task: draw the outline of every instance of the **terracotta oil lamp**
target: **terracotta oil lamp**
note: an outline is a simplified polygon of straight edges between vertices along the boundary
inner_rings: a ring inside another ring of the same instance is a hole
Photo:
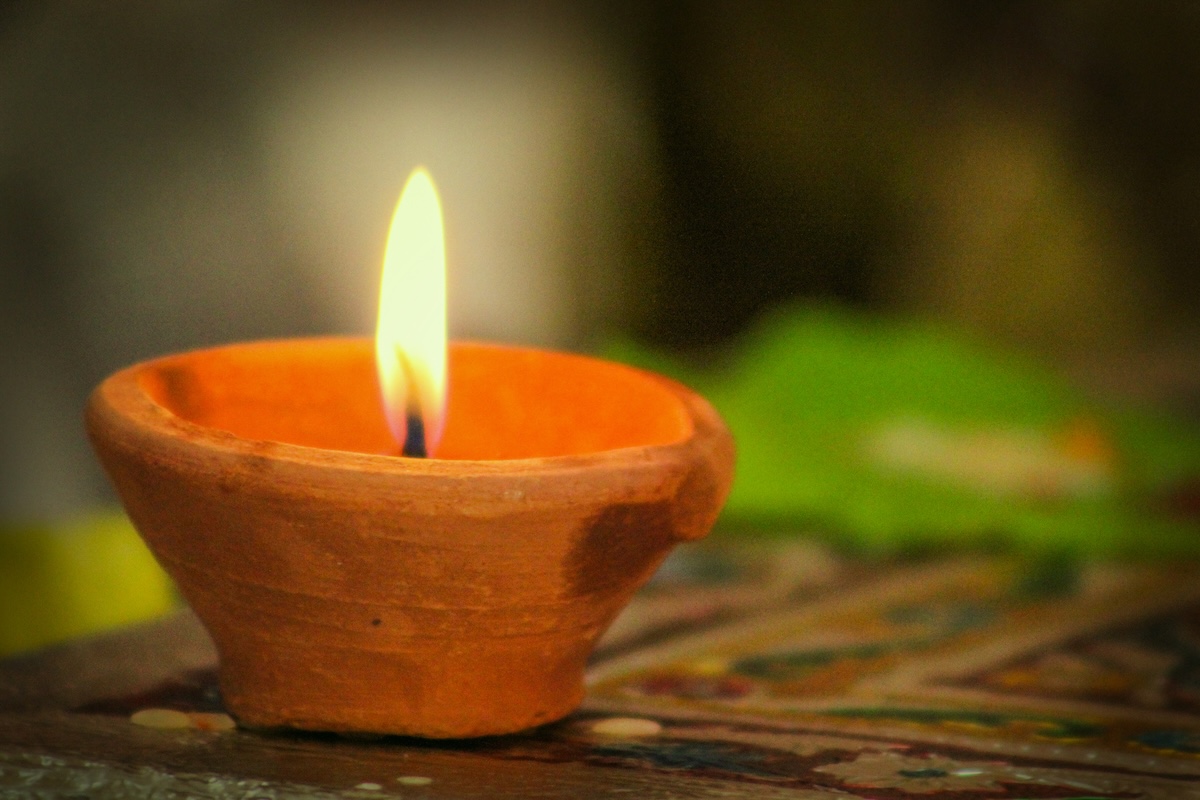
[[[375,344],[365,339],[305,339],[241,344],[160,358],[119,371],[98,386],[86,410],[89,435],[133,522],[211,634],[220,655],[220,686],[228,710],[246,726],[451,737],[509,733],[562,718],[582,701],[584,664],[595,642],[674,545],[706,535],[729,489],[734,455],[732,439],[714,410],[698,395],[665,378],[613,363],[552,351],[440,341],[445,367],[422,361],[422,345],[397,345],[383,321]],[[403,457],[398,441],[407,449],[426,443],[433,458]],[[400,397],[381,407],[379,390],[399,381]],[[429,388],[441,370],[449,390]],[[394,221],[387,272],[397,237]]]

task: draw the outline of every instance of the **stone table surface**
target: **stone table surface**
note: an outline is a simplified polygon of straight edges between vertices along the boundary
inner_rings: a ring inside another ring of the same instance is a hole
[[[711,544],[680,549],[609,633],[594,656],[584,707],[563,721],[522,735],[437,743],[403,738],[351,739],[323,735],[243,730],[152,729],[131,723],[131,713],[154,706],[193,712],[220,711],[215,652],[191,613],[0,662],[0,797],[117,798],[131,797],[672,798],[744,797],[833,798],[1200,798],[1200,564],[1063,564],[980,556],[868,563],[844,559],[801,539],[744,545]]]

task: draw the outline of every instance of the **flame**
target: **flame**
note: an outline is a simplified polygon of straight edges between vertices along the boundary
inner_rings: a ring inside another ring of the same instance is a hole
[[[419,167],[412,172],[399,199],[390,228],[384,260],[375,343],[377,371],[386,417],[393,436],[407,455],[423,455],[433,451],[442,435],[446,397],[446,275],[442,216],[439,199],[431,177],[425,169]]]

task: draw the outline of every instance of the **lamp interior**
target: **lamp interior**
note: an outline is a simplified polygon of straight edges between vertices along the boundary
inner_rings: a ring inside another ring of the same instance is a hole
[[[471,343],[454,343],[450,347],[448,405],[444,437],[433,454],[438,459],[496,460],[580,455],[621,448],[670,444],[688,438],[693,426],[683,401],[655,377],[619,364],[558,352]],[[138,380],[150,398],[179,418],[244,438],[363,453],[398,454],[383,415],[371,341],[362,338],[263,342],[192,352],[146,363]]]

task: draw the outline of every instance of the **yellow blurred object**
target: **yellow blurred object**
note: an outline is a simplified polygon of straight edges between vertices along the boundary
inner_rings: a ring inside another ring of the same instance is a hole
[[[179,602],[172,583],[153,558],[125,516],[116,510],[93,514],[58,525],[24,526],[0,525],[0,657],[67,639],[157,617],[175,607]]]

